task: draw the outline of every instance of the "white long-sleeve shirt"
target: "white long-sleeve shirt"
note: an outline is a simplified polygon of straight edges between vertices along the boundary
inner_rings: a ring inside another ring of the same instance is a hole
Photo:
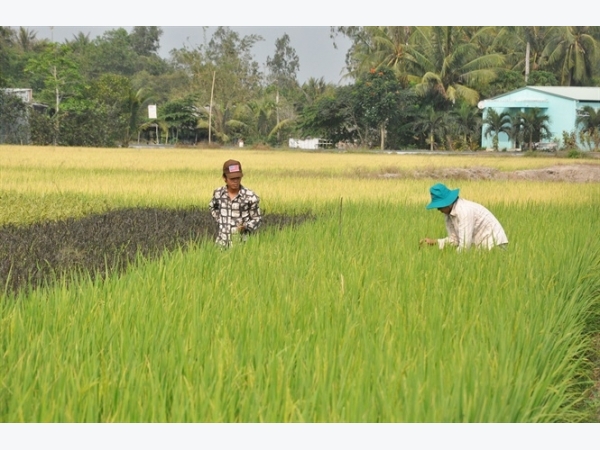
[[[477,203],[464,199],[458,198],[450,214],[446,215],[446,219],[445,223],[448,234],[447,238],[438,239],[438,243],[440,250],[447,244],[458,247],[458,250],[467,249],[472,246],[490,249],[496,245],[508,244],[508,240],[503,228],[494,215],[485,207]]]
[[[209,209],[213,218],[218,225],[218,230],[215,242],[225,247],[230,246],[232,235],[240,224],[245,226],[245,231],[242,236],[242,240],[246,239],[248,233],[256,231],[261,224],[262,216],[261,210],[259,205],[260,199],[253,191],[242,186],[234,199],[231,199],[228,194],[227,187],[223,186],[213,191],[213,196],[209,204]]]

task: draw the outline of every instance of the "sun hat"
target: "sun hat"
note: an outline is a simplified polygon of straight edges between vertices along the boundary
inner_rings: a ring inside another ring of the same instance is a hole
[[[439,183],[434,185],[430,189],[431,201],[426,207],[426,209],[442,208],[451,205],[458,197],[459,191],[460,189],[451,190],[447,188],[444,184]]]
[[[230,159],[225,162],[223,166],[223,175],[226,176],[233,176],[233,175],[241,177],[243,176],[241,163],[239,161]]]

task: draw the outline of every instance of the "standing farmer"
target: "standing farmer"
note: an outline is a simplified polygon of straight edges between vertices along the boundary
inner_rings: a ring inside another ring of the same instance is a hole
[[[450,190],[444,184],[438,183],[430,188],[431,201],[426,208],[431,209],[436,208],[445,215],[445,221],[448,237],[441,239],[435,239],[425,238],[420,240],[420,244],[438,245],[441,250],[448,244],[456,247],[460,250],[473,247],[490,249],[495,246],[507,247],[508,240],[502,226],[493,214],[483,206],[477,203],[457,197],[460,189]]]
[[[245,241],[248,235],[258,229],[262,217],[259,205],[260,199],[253,191],[244,187],[241,183],[243,175],[241,163],[235,160],[227,160],[223,166],[223,178],[225,182],[225,186],[215,189],[209,207],[211,214],[218,226],[216,243],[224,247],[231,247],[233,236],[239,236],[241,241]]]

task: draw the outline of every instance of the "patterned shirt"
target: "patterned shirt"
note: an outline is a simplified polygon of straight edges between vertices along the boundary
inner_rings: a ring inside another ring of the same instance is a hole
[[[458,198],[451,212],[446,217],[446,228],[449,236],[443,239],[438,239],[439,249],[443,248],[447,244],[458,247],[458,250],[470,248],[472,246],[490,249],[496,245],[508,244],[508,240],[503,228],[499,222],[491,212],[483,206],[474,202]]]
[[[238,225],[244,225],[245,229],[241,236],[241,240],[246,240],[248,233],[255,231],[260,226],[262,215],[259,205],[260,199],[254,192],[241,186],[239,192],[233,200],[229,197],[226,185],[215,190],[212,198],[208,205],[212,216],[218,225],[216,243],[226,247],[232,246],[232,235],[236,234]]]

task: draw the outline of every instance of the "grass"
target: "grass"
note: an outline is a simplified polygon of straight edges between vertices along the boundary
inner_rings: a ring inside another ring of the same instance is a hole
[[[593,253],[585,250],[595,227],[584,207],[568,208],[569,217],[576,218],[580,232],[571,236],[572,228],[557,230],[565,245],[540,247],[539,243],[557,234],[539,228],[557,214],[558,207],[541,208],[533,218],[528,207],[516,207],[503,219],[510,230],[526,222],[532,227],[513,234],[510,251],[460,254],[416,247],[420,230],[412,226],[419,215],[427,228],[439,229],[439,219],[416,207],[391,208],[387,205],[346,204],[341,235],[336,214],[317,223],[265,235],[240,248],[224,253],[208,245],[175,253],[104,282],[82,280],[76,287],[39,291],[12,304],[2,304],[2,339],[7,369],[3,381],[2,421],[73,422],[542,422],[583,420],[584,391],[576,386],[584,370],[585,318],[594,301],[588,277]]]
[[[508,251],[462,252],[417,247],[420,237],[444,235],[442,215],[424,209],[431,180],[382,180],[347,176],[356,155],[314,155],[312,173],[308,168],[309,155],[288,155],[283,152],[245,152],[239,154],[250,186],[260,194],[268,209],[293,210],[312,209],[320,219],[293,229],[263,233],[242,246],[224,252],[207,243],[169,253],[159,260],[142,260],[124,274],[100,279],[83,278],[0,301],[0,351],[4,357],[0,377],[0,422],[592,422],[599,406],[590,393],[593,387],[589,357],[598,331],[599,253],[597,234],[599,186],[594,184],[470,181],[456,183],[465,197],[486,204],[505,226],[510,242]],[[212,173],[225,153],[216,151],[210,169],[166,167],[181,164],[181,158],[203,158],[204,152],[181,153],[168,164],[161,154],[147,153],[130,173],[117,167],[132,151],[117,152],[117,163],[100,150],[88,152],[106,155],[85,161],[76,153],[63,179],[49,164],[13,160],[4,167],[0,199],[14,211],[27,210],[26,200],[48,207],[47,217],[122,204],[206,202],[218,180]],[[38,220],[33,212],[4,216],[3,222]],[[308,171],[302,176],[282,176],[286,163]],[[89,175],[91,181],[77,185],[76,178]],[[360,165],[381,163],[361,158]],[[52,192],[49,178],[61,188]],[[151,167],[154,157],[164,163]],[[469,161],[451,158],[456,165]],[[52,210],[52,201],[64,200]]]

